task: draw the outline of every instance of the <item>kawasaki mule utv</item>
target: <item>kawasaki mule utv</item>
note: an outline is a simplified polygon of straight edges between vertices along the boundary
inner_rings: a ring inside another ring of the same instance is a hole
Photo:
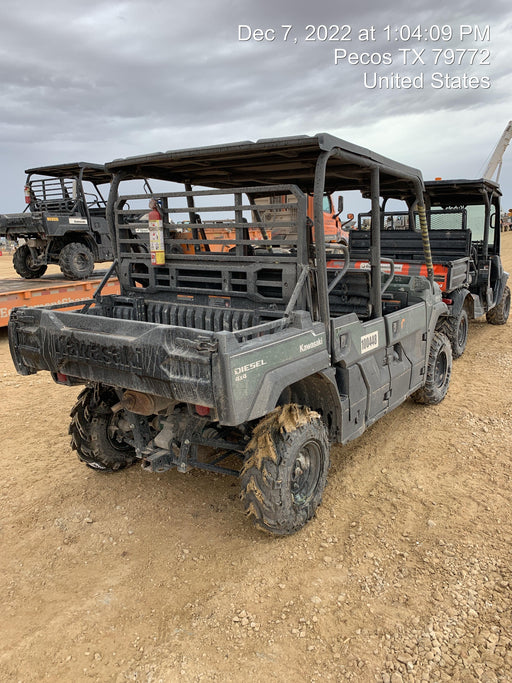
[[[65,277],[71,279],[85,279],[92,274],[95,262],[110,261],[114,257],[106,217],[106,202],[99,187],[110,183],[110,176],[101,165],[79,162],[30,169],[26,171],[25,196],[26,207],[24,212],[15,214],[0,214],[0,234],[10,240],[24,239],[13,255],[13,264],[16,271],[21,277],[29,279],[39,278],[46,272],[48,264],[58,264]]]
[[[106,166],[113,176],[107,212],[116,254],[115,266],[122,293],[103,297],[101,289],[76,312],[48,308],[14,309],[9,326],[10,349],[18,372],[25,375],[48,369],[58,384],[86,385],[73,409],[70,430],[72,446],[86,465],[100,472],[117,471],[139,460],[148,473],[174,468],[183,473],[193,467],[240,476],[242,505],[256,525],[277,535],[298,531],[315,513],[328,477],[330,444],[347,442],[361,435],[367,427],[411,396],[419,403],[438,404],[448,391],[452,357],[450,343],[440,329],[448,312],[433,273],[425,215],[422,173],[333,136],[321,134],[180,150],[117,160]],[[354,269],[346,244],[326,247],[323,227],[325,194],[356,189],[371,199],[372,224],[369,269]],[[388,273],[381,272],[380,229],[383,203],[389,198],[399,199],[410,213],[418,211],[422,219],[426,276],[413,275],[395,280],[393,262],[387,258]],[[293,194],[297,211],[291,214],[287,240],[280,238],[284,223],[257,198]],[[137,177],[172,183],[148,200],[147,196],[123,194],[123,182]],[[314,193],[314,221],[307,217],[307,193]],[[228,249],[224,249],[218,219],[226,220]],[[149,234],[140,232],[140,220],[147,214]],[[211,226],[220,237],[206,239]]]

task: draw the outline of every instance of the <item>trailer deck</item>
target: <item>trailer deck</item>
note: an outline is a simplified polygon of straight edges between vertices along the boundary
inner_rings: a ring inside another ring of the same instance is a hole
[[[66,305],[73,301],[79,302],[86,299],[90,299],[107,271],[103,270],[94,272],[92,279],[80,281],[71,281],[60,276],[60,274],[48,275],[43,278],[30,281],[17,277],[0,279],[0,327],[4,327],[8,324],[10,313],[13,308],[21,306],[32,307],[44,305]],[[103,288],[103,294],[119,294],[119,284],[117,278],[111,278]],[[74,309],[67,306],[68,310]]]

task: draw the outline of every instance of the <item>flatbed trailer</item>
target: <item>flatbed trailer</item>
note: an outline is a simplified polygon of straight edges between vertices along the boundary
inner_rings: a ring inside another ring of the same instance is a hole
[[[0,327],[7,327],[11,310],[19,306],[31,307],[64,304],[69,311],[80,307],[79,302],[89,300],[100,284],[107,271],[96,271],[91,279],[72,282],[58,274],[46,276],[41,279],[28,281],[18,277],[8,278],[0,280]],[[110,279],[103,288],[102,294],[119,294],[119,284],[117,279]],[[70,307],[69,304],[74,301],[78,302],[76,307]]]

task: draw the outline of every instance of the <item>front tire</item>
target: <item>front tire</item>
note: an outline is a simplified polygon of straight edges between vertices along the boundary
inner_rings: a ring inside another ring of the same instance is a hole
[[[299,530],[313,517],[322,497],[326,482],[329,465],[329,444],[326,427],[317,412],[294,404],[288,404],[273,411],[259,422],[246,449],[246,457],[241,474],[241,496],[246,513],[258,527],[277,535],[287,535]]]
[[[84,244],[74,242],[64,246],[61,251],[59,257],[59,266],[64,276],[69,279],[86,279],[93,273],[94,267],[94,257],[91,250]]]
[[[18,275],[26,279],[36,279],[41,277],[47,270],[47,265],[34,266],[32,257],[28,245],[24,244],[17,248],[13,255],[13,266]]]
[[[508,284],[504,289],[503,293],[498,304],[486,313],[486,319],[488,323],[495,325],[502,325],[506,323],[509,317],[511,300],[511,293]]]
[[[452,348],[449,340],[444,333],[436,330],[431,345],[426,370],[426,380],[424,386],[417,390],[411,397],[418,403],[433,405],[440,403],[445,397],[448,390],[452,367]]]
[[[97,387],[89,387],[81,392],[71,412],[71,422],[69,430],[71,437],[71,446],[77,453],[79,459],[93,469],[103,472],[114,472],[129,466],[135,462],[136,458],[135,450],[126,440],[126,432],[121,429],[124,416],[124,410],[113,413],[112,408],[119,400],[114,390],[99,384]]]

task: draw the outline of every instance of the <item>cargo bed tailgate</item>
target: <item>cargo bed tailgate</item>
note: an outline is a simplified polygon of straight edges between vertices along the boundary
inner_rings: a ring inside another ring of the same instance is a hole
[[[214,333],[200,330],[45,309],[14,309],[9,324],[9,340],[11,352],[17,371],[25,375],[45,370],[86,381],[93,381],[137,390],[191,403],[213,406],[212,360],[217,344]]]
[[[8,235],[13,236],[17,234],[22,235],[44,233],[45,220],[44,222],[42,212],[34,212],[32,213],[0,214],[0,235]]]

